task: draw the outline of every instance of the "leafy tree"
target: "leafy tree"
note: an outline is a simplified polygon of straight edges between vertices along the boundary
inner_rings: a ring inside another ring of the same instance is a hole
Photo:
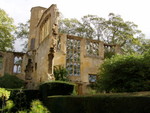
[[[117,44],[121,47],[123,52],[126,53],[132,53],[140,49],[136,49],[143,46],[142,45],[141,41],[144,37],[144,35],[139,29],[138,31],[138,26],[132,22],[126,21],[126,23],[120,15],[115,15],[114,13],[110,13],[108,17],[108,19],[102,18],[95,15],[89,15],[83,16],[83,18],[79,22],[76,18],[75,21],[77,22],[75,22],[71,19],[62,19],[60,26],[60,32],[64,32],[73,35],[75,35],[83,37],[95,39],[103,41],[108,44]],[[70,32],[65,32],[65,31],[69,31]],[[66,27],[63,27],[64,26]]]
[[[122,55],[116,56],[110,59],[105,60],[105,61],[100,68],[99,77],[97,81],[97,89],[98,91],[117,92],[127,92],[142,91],[146,91],[150,90],[150,62],[148,59],[149,55],[150,57],[150,51],[143,56],[144,55],[128,55],[124,56]]]
[[[150,40],[148,39],[143,39],[142,41],[141,39],[142,46],[137,46],[137,48],[136,48],[139,53],[142,54],[147,51],[149,51],[150,47]]]
[[[65,19],[60,20],[59,27],[59,32],[61,33],[65,33],[70,35],[74,35],[83,37],[87,37],[92,38],[92,35],[93,29],[89,27],[91,26],[84,26],[79,20],[75,19],[69,19],[65,18]]]
[[[86,26],[84,27],[88,29],[85,31],[90,31],[91,36],[90,34],[89,36],[91,37],[98,40],[102,40],[101,41],[105,39],[103,39],[104,35],[103,37],[103,32],[105,31],[106,27],[106,20],[103,18],[99,17],[95,15],[87,15],[82,17],[83,26]],[[91,30],[88,30],[89,29]]]
[[[8,50],[12,50],[13,49],[14,37],[12,33],[15,31],[15,25],[13,23],[13,19],[10,17],[8,15],[4,10],[0,9],[0,16],[1,14],[0,19],[0,50],[4,51]]]
[[[110,13],[108,16],[108,19],[103,18],[95,15],[87,15],[82,17],[80,21],[77,19],[67,19],[67,18],[59,20],[59,32],[82,37],[93,39],[95,39],[103,41],[108,44],[117,44],[121,47],[123,52],[126,53],[132,53],[137,52],[141,53],[146,50],[145,49],[144,44],[143,46],[144,35],[138,28],[138,26],[132,22],[122,20],[124,19],[119,15],[115,15],[114,13]],[[26,24],[20,23],[18,27],[17,26],[18,29],[16,33],[18,38],[25,39],[27,39],[29,31],[29,20]],[[27,40],[26,42],[26,49],[27,47]]]
[[[28,21],[24,24],[25,23],[20,23],[18,24],[16,32],[15,32],[17,40],[18,39],[23,39],[24,40],[24,44],[21,45],[24,46],[23,51],[24,52],[28,51],[27,50],[27,48],[29,33],[29,21]]]
[[[106,40],[107,43],[113,44],[117,44],[121,46],[122,50],[122,51],[131,53],[135,51],[135,46],[141,46],[140,39],[142,39],[144,35],[142,34],[140,30],[137,29],[137,27],[139,27],[132,22],[128,22],[130,21],[124,22],[124,21],[121,17],[120,15],[116,15],[112,13],[110,13],[109,16],[109,18],[107,22],[107,31],[106,35],[105,35],[107,39]]]

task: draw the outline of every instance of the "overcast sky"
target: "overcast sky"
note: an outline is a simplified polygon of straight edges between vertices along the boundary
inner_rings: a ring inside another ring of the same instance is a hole
[[[108,14],[112,12],[113,13],[121,15],[122,18],[126,21],[131,21],[138,25],[140,30],[146,35],[146,38],[150,38],[150,13],[149,15],[150,7],[149,0],[0,0],[0,8],[6,11],[7,14],[14,19],[15,23],[16,24],[20,22],[26,23],[25,22],[30,19],[30,12],[31,8],[36,6],[40,6],[48,8],[51,4],[57,4],[57,6],[59,10],[63,15],[66,18],[76,18],[80,19],[83,16],[88,14],[99,15],[97,16],[106,18]]]

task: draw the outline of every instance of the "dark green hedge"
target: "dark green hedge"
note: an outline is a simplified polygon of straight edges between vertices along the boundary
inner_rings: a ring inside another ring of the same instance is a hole
[[[0,77],[0,87],[3,88],[8,88],[12,89],[24,87],[25,82],[14,75],[6,74],[4,76]]]
[[[0,109],[2,109],[2,99],[0,97]]]
[[[102,95],[100,96],[71,96],[53,97],[49,97],[46,102],[46,104],[45,104],[52,113],[149,113],[150,111],[150,97],[140,96],[106,96]]]
[[[52,82],[46,82],[40,85],[40,92],[42,96],[43,99],[46,99],[48,97],[46,96],[59,95],[71,95],[73,92],[74,88],[74,84],[73,84],[66,82],[58,81],[54,81]]]
[[[11,90],[10,98],[9,99],[13,101],[15,105],[12,109],[11,111],[14,112],[21,110],[23,110],[30,109],[31,105],[30,107],[32,101],[35,100],[40,99],[40,97],[39,90],[28,90],[14,89],[9,89],[10,92]]]

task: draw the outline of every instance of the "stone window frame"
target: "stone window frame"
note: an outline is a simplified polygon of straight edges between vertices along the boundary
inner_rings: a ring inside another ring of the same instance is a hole
[[[86,56],[97,57],[101,56],[100,55],[99,50],[100,48],[99,41],[95,40],[86,39]],[[96,53],[95,54],[95,52],[96,52]]]
[[[18,55],[14,55],[14,60],[13,69],[13,73],[16,74],[20,74],[22,71],[22,66],[23,56]]]
[[[61,49],[61,37],[62,36],[58,35],[57,46],[57,51],[60,51]]]
[[[97,74],[88,74],[88,77],[89,83],[95,83],[97,79]],[[93,79],[93,77],[94,77],[94,78]]]
[[[72,37],[67,37],[66,50],[67,50],[66,61],[66,67],[70,76],[80,76],[80,71],[81,71],[80,67],[81,63],[80,59],[81,53],[81,39],[76,38]],[[70,45],[70,47],[67,45],[69,45],[68,43],[69,39],[71,43],[72,42]],[[70,57],[69,55],[70,53]]]
[[[109,53],[115,54],[116,52],[116,45],[106,44],[104,44],[104,59],[106,56],[105,56],[108,52]]]
[[[46,17],[45,18],[40,26],[40,43],[47,37],[48,37],[50,33],[51,23],[51,16],[49,15]]]

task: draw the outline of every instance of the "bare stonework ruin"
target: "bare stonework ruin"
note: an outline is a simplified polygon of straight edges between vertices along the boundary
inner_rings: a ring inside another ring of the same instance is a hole
[[[58,33],[58,21],[59,13],[56,5],[52,5],[48,8],[38,7],[34,7],[31,9],[30,28],[29,38],[28,45],[28,52],[24,54],[25,53],[9,52],[0,52],[0,76],[4,76],[4,73],[14,74],[27,82],[26,88],[33,89],[37,88],[39,84],[46,81],[50,81],[55,80],[53,73],[54,66],[60,65],[64,66],[68,70],[68,74],[70,81],[77,84],[78,88],[78,94],[84,94],[88,92],[87,85],[96,80],[96,75],[98,71],[99,66],[103,63],[104,58],[104,54],[105,48],[114,48],[115,53],[120,53],[120,48],[116,45],[111,45],[105,44],[101,41],[84,38],[70,35],[66,34],[62,34]]]

